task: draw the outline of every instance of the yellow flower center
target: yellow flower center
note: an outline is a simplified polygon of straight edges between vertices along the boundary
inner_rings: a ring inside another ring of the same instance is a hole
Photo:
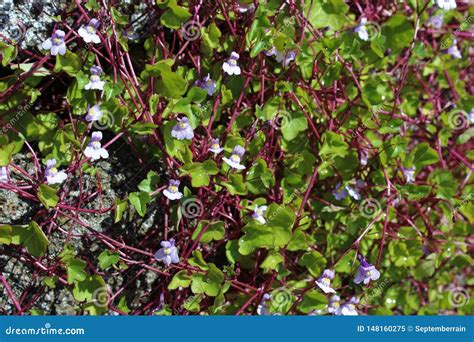
[[[179,125],[180,128],[185,128],[186,126],[187,125],[183,122],[180,122]]]
[[[87,32],[90,34],[94,34],[96,33],[96,29],[95,28],[91,26],[87,26]]]
[[[332,306],[336,308],[337,308],[341,305],[340,304],[339,302],[336,302],[332,303]]]
[[[176,193],[178,190],[179,189],[175,186],[169,186],[169,191],[173,193]]]
[[[49,173],[56,174],[58,171],[56,167],[52,167],[49,171],[51,172]]]
[[[257,213],[259,216],[263,216],[263,214],[264,214],[262,209],[258,209],[257,212]]]
[[[326,278],[322,278],[321,282],[326,286],[329,286],[330,284],[330,279],[325,277]]]
[[[90,79],[92,82],[96,82],[100,81],[100,77],[97,75],[91,75]]]
[[[53,41],[54,44],[57,45],[61,44],[63,42],[61,38],[54,38]]]
[[[232,65],[230,66],[235,66],[237,65],[237,61],[233,59],[229,59],[228,62],[228,64]]]
[[[171,253],[171,249],[170,248],[166,248],[165,247],[164,252],[166,255],[170,255]]]
[[[241,159],[237,154],[234,154],[230,157],[231,161],[232,161],[236,163],[240,163]]]
[[[219,144],[216,143],[212,145],[212,148],[215,149],[219,149],[220,145],[219,147]]]
[[[101,143],[99,141],[95,141],[92,143],[93,147],[93,148],[97,149],[101,148]]]

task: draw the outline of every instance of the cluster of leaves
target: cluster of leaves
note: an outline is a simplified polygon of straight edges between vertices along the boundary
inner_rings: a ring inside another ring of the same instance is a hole
[[[4,76],[0,79],[1,116],[0,165],[16,176],[0,187],[41,205],[30,225],[0,225],[0,242],[6,250],[34,261],[35,272],[46,288],[65,287],[72,291],[80,313],[101,314],[113,311],[123,314],[255,314],[265,294],[272,295],[269,313],[302,314],[325,312],[329,298],[314,284],[325,268],[336,270],[332,285],[344,299],[354,296],[362,299],[356,309],[362,314],[405,314],[472,313],[472,301],[453,305],[453,290],[462,288],[465,294],[473,284],[471,255],[473,226],[472,141],[474,130],[465,117],[453,117],[474,107],[473,75],[467,50],[472,32],[457,33],[457,43],[464,59],[454,59],[440,47],[473,12],[467,5],[444,13],[444,25],[436,30],[429,21],[442,10],[429,0],[391,1],[350,1],[335,0],[297,1],[147,1],[146,27],[132,39],[127,34],[132,24],[122,5],[114,3],[104,8],[97,0],[71,3],[53,27],[67,32],[67,54],[51,56],[43,51],[26,51],[10,40],[0,43]],[[101,194],[101,167],[83,156],[92,128],[83,118],[98,101],[107,118],[104,146],[112,152],[116,143],[130,144],[146,175],[138,186],[108,208],[88,208],[88,204]],[[162,226],[152,227],[143,243],[129,244],[112,231],[94,232],[79,214],[114,215],[116,225],[133,215],[148,217],[152,205],[164,211]],[[107,286],[103,275],[130,272],[147,272],[159,274],[155,290],[134,307],[123,293],[127,286],[97,296]],[[77,254],[68,243],[57,256],[48,252],[54,230],[68,237],[73,226],[81,226],[104,247],[98,258]],[[366,257],[381,272],[381,278],[367,286],[353,284],[358,254]],[[175,239],[181,262],[167,266],[153,258],[161,240]],[[69,176],[61,185],[45,185],[42,162],[54,158]],[[91,18],[99,18],[101,44],[85,44],[75,31]],[[171,136],[178,119],[187,116],[194,133],[193,139],[179,140]],[[92,65],[102,65],[103,92],[85,90]],[[230,155],[237,144],[244,147],[243,171],[233,170],[221,158]],[[170,179],[180,179],[184,198],[170,202],[162,193]],[[239,56],[240,75],[227,76],[221,68],[234,50]],[[340,186],[354,188],[357,180],[365,181],[356,198],[350,196],[337,200],[332,192]],[[265,53],[272,49],[295,52],[295,58],[285,65]],[[363,41],[354,30],[362,18],[369,18],[371,39]],[[209,74],[218,89],[212,96],[194,83]],[[29,172],[13,161],[18,153],[30,153],[34,173]],[[210,138],[219,138],[224,150],[221,155],[209,152]],[[263,224],[252,217],[255,207],[267,206]],[[84,174],[99,180],[94,188],[82,186]],[[27,313],[35,304],[24,301],[14,313]],[[414,169],[415,180],[408,183],[404,170]],[[376,204],[373,212],[367,213],[367,199]],[[188,25],[192,25],[197,38],[189,39]],[[79,198],[69,194],[80,189]]]

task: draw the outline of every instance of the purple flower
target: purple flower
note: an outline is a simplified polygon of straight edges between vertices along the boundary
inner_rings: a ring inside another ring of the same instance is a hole
[[[215,93],[216,89],[216,81],[215,81],[211,79],[209,74],[206,74],[208,75],[201,80],[197,80],[195,83],[195,85],[201,88],[201,89],[206,90],[209,96],[211,96]]]
[[[177,119],[178,123],[173,127],[171,134],[171,136],[179,140],[192,139],[194,136],[193,130],[189,123],[189,121],[187,117],[182,117],[184,118],[179,118]]]
[[[174,239],[170,239],[171,240],[167,241],[166,240],[161,242],[161,248],[154,255],[155,259],[159,261],[161,261],[167,266],[168,266],[172,263],[179,263],[179,259],[178,252],[177,248],[175,247],[175,243]]]
[[[366,148],[362,148],[359,152],[360,163],[362,166],[366,166],[368,162],[369,154],[369,150]]]
[[[214,152],[212,153],[218,154],[224,150],[225,149],[220,146],[219,139],[218,138],[214,139],[211,139],[211,145],[209,149],[209,151]]]
[[[474,109],[473,107],[468,115],[469,120],[471,124],[474,124]]]
[[[239,58],[239,54],[235,53],[237,52],[232,52],[230,57],[225,61],[222,67],[224,72],[225,72],[230,75],[240,75],[241,71],[240,67],[239,67],[237,62]]]
[[[369,264],[363,256],[359,255],[358,256],[360,263],[360,265],[353,283],[359,284],[363,282],[366,286],[372,279],[374,281],[380,278],[380,272],[376,269],[374,265]]]
[[[360,39],[364,41],[368,41],[369,39],[369,38],[366,26],[367,20],[365,17],[362,17],[360,23],[354,30],[358,35]]]
[[[429,19],[429,24],[433,26],[435,29],[440,30],[444,23],[444,16],[443,14],[439,14],[441,15],[434,16]]]
[[[8,168],[7,166],[3,166],[1,167],[0,168],[0,182],[8,182],[9,174]]]
[[[338,295],[334,294],[335,295],[332,295],[329,301],[327,310],[329,314],[330,313],[335,314],[340,310],[340,298]]]
[[[177,200],[181,199],[183,195],[179,190],[180,181],[171,179],[169,182],[169,184],[168,188],[163,191],[163,193],[168,199],[173,200]]]
[[[453,58],[457,59],[461,59],[462,57],[462,55],[457,46],[457,41],[458,40],[454,39],[451,46],[448,48],[447,53]]]
[[[223,160],[229,165],[233,168],[241,170],[245,169],[245,166],[240,164],[243,156],[245,152],[245,149],[239,145],[235,146],[232,154],[230,158],[223,157]]]
[[[445,10],[449,10],[454,9],[457,7],[456,2],[455,0],[436,0],[437,4],[441,9]]]
[[[237,5],[237,9],[240,13],[253,12],[255,9],[255,5],[252,3],[247,5],[239,4]]]
[[[324,293],[333,293],[337,292],[331,287],[331,281],[334,277],[335,276],[335,272],[334,271],[329,269],[325,269],[323,272],[322,276],[315,281],[316,285],[324,291]]]
[[[93,132],[92,135],[91,140],[88,145],[84,151],[84,155],[89,158],[93,161],[100,159],[100,158],[107,159],[109,155],[107,150],[101,147],[102,133],[100,132]]]
[[[87,90],[92,89],[103,90],[103,89],[105,82],[100,80],[100,77],[102,73],[102,69],[98,66],[92,66],[90,69],[91,77],[90,75],[90,80],[88,84],[86,84],[84,88]]]
[[[262,296],[262,298],[260,302],[257,307],[257,315],[271,315],[270,311],[269,313],[267,302],[271,299],[271,295],[266,293]]]
[[[357,316],[358,314],[357,309],[356,311],[356,306],[359,302],[358,298],[352,297],[349,301],[343,304],[335,313],[336,315],[351,316]]]
[[[56,30],[54,34],[49,38],[42,43],[42,49],[46,50],[50,50],[51,55],[52,55],[56,56],[59,52],[60,55],[64,55],[66,52],[66,47],[64,39],[65,35],[65,32],[61,30]]]
[[[402,171],[405,177],[407,183],[411,183],[411,182],[415,181],[415,167],[408,168],[402,167]]]
[[[97,34],[97,29],[98,29],[100,25],[100,21],[96,19],[91,19],[89,23],[85,26],[82,26],[78,31],[79,34],[83,39],[86,43],[88,43],[92,42],[97,44],[100,43],[100,38]]]
[[[50,159],[46,161],[46,163],[45,176],[48,184],[60,184],[66,180],[67,178],[67,174],[63,171],[59,171],[56,167],[56,160],[54,159]]]
[[[255,205],[253,215],[252,213],[252,217],[262,224],[265,224],[266,222],[264,215],[267,209],[267,206],[263,206],[257,207],[259,206]]]
[[[265,51],[264,54],[268,56],[275,56],[276,61],[280,63],[285,67],[287,67],[291,61],[295,59],[296,55],[296,52],[292,50],[286,52],[282,52],[278,50],[274,47],[272,47],[272,49],[268,51]]]
[[[100,106],[98,103],[90,108],[89,109],[87,114],[85,118],[87,122],[91,122],[100,120],[102,118],[103,114],[101,110],[100,111]]]
[[[347,196],[347,190],[343,188],[341,189],[341,182],[337,183],[336,187],[332,192],[332,193],[336,200],[342,200],[346,198]]]

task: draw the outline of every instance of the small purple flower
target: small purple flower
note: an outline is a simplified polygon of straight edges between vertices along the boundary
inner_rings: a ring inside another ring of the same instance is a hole
[[[335,276],[335,272],[334,271],[329,269],[325,269],[323,272],[322,276],[315,281],[316,285],[324,291],[324,293],[336,293],[336,292],[331,286],[331,281],[334,277]]]
[[[97,66],[92,66],[90,69],[91,77],[90,75],[90,80],[88,84],[86,84],[84,88],[87,90],[92,89],[103,90],[103,89],[105,82],[100,80],[100,77],[102,73],[102,71],[101,67]]]
[[[457,59],[461,59],[462,57],[462,55],[460,51],[457,46],[457,41],[458,40],[454,39],[451,46],[448,48],[447,53],[453,58]]]
[[[334,294],[335,295],[332,295],[329,301],[327,311],[329,312],[327,313],[336,314],[340,309],[340,298],[338,295]]]
[[[332,192],[332,193],[336,200],[341,201],[339,200],[344,200],[347,196],[347,190],[344,188],[341,189],[341,182],[337,183],[336,187]]]
[[[359,284],[363,282],[366,286],[372,279],[374,281],[379,279],[380,277],[380,272],[376,269],[374,265],[369,264],[363,256],[359,255],[358,256],[360,263],[360,265],[354,280],[354,283]]]
[[[171,179],[169,182],[169,184],[168,188],[163,191],[163,193],[168,199],[173,200],[177,200],[181,199],[183,195],[179,190],[180,181]]]
[[[415,167],[408,168],[402,167],[402,171],[406,180],[406,183],[410,183],[414,181],[415,181]]]
[[[245,169],[245,166],[240,164],[243,156],[245,152],[245,150],[242,146],[238,145],[236,146],[235,146],[232,154],[230,158],[223,157],[223,160],[229,165],[233,168],[241,170]]]
[[[296,55],[296,52],[292,50],[286,52],[282,52],[278,50],[274,47],[272,47],[272,49],[268,51],[265,51],[264,54],[268,56],[275,56],[276,61],[280,63],[285,67],[287,67],[291,61],[295,59]]]
[[[216,81],[215,81],[211,79],[209,74],[206,74],[208,75],[201,80],[197,80],[194,84],[204,90],[206,90],[209,96],[212,96],[216,91]]]
[[[8,182],[9,176],[9,171],[7,166],[3,166],[1,167],[0,168],[0,182]]]
[[[366,183],[362,180],[356,180],[355,185],[355,187],[349,186],[351,185],[346,185],[345,188],[350,196],[356,200],[360,200],[361,198],[359,191],[360,190],[366,186]]]
[[[441,9],[445,10],[449,10],[454,9],[457,7],[456,2],[455,0],[436,0],[437,4]]]
[[[101,146],[102,134],[102,132],[93,132],[92,135],[91,140],[88,145],[84,151],[84,155],[89,158],[93,161],[100,159],[100,158],[107,159],[109,155],[108,151]]]
[[[46,161],[46,163],[45,176],[48,184],[60,184],[64,182],[67,178],[67,174],[63,171],[59,171],[56,167],[56,160],[54,159],[50,159]]]
[[[182,117],[184,118],[179,118],[177,119],[178,123],[172,128],[171,136],[179,140],[191,139],[194,137],[194,133],[192,128],[189,123],[189,121],[187,117]]]
[[[262,224],[265,224],[266,222],[264,215],[267,209],[267,206],[263,206],[257,207],[259,206],[255,205],[253,215],[252,213],[252,217]]]
[[[440,30],[444,23],[444,16],[445,15],[442,14],[434,16],[429,19],[429,24],[435,28],[435,29]]]
[[[161,261],[167,266],[168,266],[172,263],[179,263],[179,259],[177,247],[175,247],[175,240],[173,239],[168,240],[170,241],[166,241],[166,240],[161,242],[161,247],[154,255],[155,259],[159,261]]]
[[[271,299],[271,295],[267,293],[265,293],[262,297],[261,301],[260,302],[257,307],[257,315],[271,315],[270,311],[269,313],[267,302]]]
[[[42,49],[46,50],[50,50],[51,55],[52,55],[56,56],[59,52],[60,55],[64,55],[66,52],[66,47],[64,39],[65,37],[65,32],[61,30],[56,30],[54,34],[49,38],[42,43]]]
[[[369,150],[367,148],[363,148],[359,151],[359,155],[360,163],[362,166],[366,166],[368,162],[369,156]]]
[[[218,154],[224,150],[225,149],[220,146],[219,139],[218,138],[214,139],[211,139],[211,145],[209,149],[209,151],[214,152],[212,153]]]
[[[103,113],[100,109],[100,105],[98,104],[95,105],[89,108],[88,112],[85,118],[87,122],[91,122],[100,120],[102,118],[103,114]]]
[[[100,38],[97,34],[97,29],[98,29],[100,25],[100,21],[96,19],[91,19],[89,23],[85,26],[82,26],[78,31],[79,34],[83,39],[86,43],[88,43],[92,42],[97,44],[100,43]]]
[[[474,109],[473,107],[468,115],[469,120],[471,124],[474,124]]]
[[[224,72],[225,72],[230,75],[239,75],[241,74],[241,70],[237,62],[240,56],[236,52],[232,52],[230,57],[225,61],[222,67]]]
[[[357,316],[358,314],[357,309],[356,311],[356,306],[359,302],[358,298],[352,297],[349,301],[345,303],[337,310],[335,314],[337,315],[350,316]]]
[[[255,9],[255,5],[252,3],[247,5],[239,4],[237,5],[237,9],[240,13],[253,12]]]
[[[360,23],[354,30],[358,35],[360,39],[364,41],[368,41],[369,39],[369,38],[366,26],[367,20],[365,17],[362,17]]]

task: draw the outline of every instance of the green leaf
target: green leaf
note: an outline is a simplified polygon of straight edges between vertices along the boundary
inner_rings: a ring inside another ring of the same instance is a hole
[[[435,169],[429,176],[428,181],[435,186],[436,197],[449,200],[455,196],[457,192],[459,184],[458,183],[451,172],[439,169]]]
[[[112,252],[108,250],[104,250],[99,256],[98,258],[99,260],[99,264],[100,268],[104,270],[115,264],[119,261],[119,252]]]
[[[138,186],[139,190],[150,193],[154,191],[159,181],[159,177],[157,173],[154,171],[149,171],[147,175],[147,178],[140,182]]]
[[[312,276],[317,277],[321,275],[324,268],[327,262],[323,255],[320,253],[316,251],[311,251],[313,252],[308,252],[304,254],[301,258],[298,263],[298,265],[306,267]]]
[[[146,216],[147,210],[147,205],[151,200],[151,196],[146,192],[141,191],[139,192],[134,192],[130,193],[128,199],[131,204],[136,210],[138,214],[142,217]]]
[[[303,113],[299,111],[288,113],[283,116],[281,126],[281,131],[285,140],[290,141],[296,138],[299,134],[307,129],[308,125],[307,119]]]
[[[185,164],[182,168],[183,174],[191,176],[191,183],[193,187],[197,187],[208,186],[210,182],[210,175],[214,175],[218,174],[219,170],[216,164],[213,160],[207,160],[203,163],[196,162]]]
[[[115,210],[115,218],[114,223],[117,223],[122,220],[123,214],[128,206],[128,201],[127,199],[121,200],[120,198],[116,198],[115,205],[116,203]]]
[[[54,208],[57,204],[59,202],[59,198],[56,193],[56,189],[53,188],[45,184],[41,184],[39,187],[37,194],[39,199],[44,206],[49,209],[50,208]]]
[[[67,280],[70,285],[76,281],[82,281],[86,279],[87,275],[85,271],[85,269],[87,264],[84,260],[76,259],[72,259],[68,261],[67,266]]]
[[[303,299],[299,305],[298,307],[300,311],[304,313],[308,313],[315,310],[321,310],[326,308],[328,303],[326,296],[325,296],[316,290],[310,290],[304,295]]]
[[[401,192],[406,196],[408,200],[412,201],[416,201],[426,197],[430,194],[431,190],[431,186],[425,185],[421,185],[407,184],[401,187]]]
[[[437,163],[439,159],[437,152],[432,148],[430,146],[426,141],[422,143],[417,145],[411,154],[412,159],[415,166],[418,171],[422,169],[425,166]]]
[[[58,73],[62,71],[66,72],[69,76],[74,77],[78,74],[82,67],[82,63],[81,59],[78,55],[74,53],[69,50],[66,50],[66,54],[62,55],[58,54],[56,57],[56,64],[54,70],[54,72]]]
[[[87,301],[84,305],[84,309],[90,313],[91,315],[95,315],[103,313],[107,311],[107,297],[106,292],[107,288],[105,283],[102,277],[96,274],[97,275],[88,276],[84,279],[80,281],[76,281],[72,292],[75,299],[80,302]]]
[[[231,195],[246,195],[247,193],[247,189],[245,185],[243,180],[243,176],[239,174],[231,174],[229,177],[229,181],[227,182],[223,182],[223,184],[227,189]]]
[[[12,235],[11,237],[12,231],[12,227],[9,225],[2,225],[4,226],[0,226],[0,243],[3,244],[9,245],[10,244],[12,240]]]
[[[321,148],[319,154],[323,160],[331,159],[335,156],[344,157],[348,154],[349,148],[348,144],[344,140],[344,136],[331,131],[327,131],[322,135],[322,139],[323,143]]]
[[[208,220],[203,220],[199,222],[197,227],[193,233],[192,238],[195,241],[199,235],[204,227],[209,224],[206,230],[202,235],[201,240],[200,238],[200,243],[208,243],[214,240],[217,241],[224,239],[225,232],[224,223],[223,221],[218,221],[210,223],[210,225]]]
[[[174,4],[169,4],[169,9],[161,16],[160,21],[161,25],[165,26],[172,29],[176,29],[180,28],[182,24],[188,20],[191,16],[191,15],[187,8]]]
[[[24,246],[28,251],[32,255],[37,257],[41,256],[46,252],[49,242],[47,238],[39,226],[34,220],[29,225],[23,226],[11,226],[11,243]]]
[[[189,275],[188,274],[186,270],[182,270],[175,274],[171,282],[169,283],[168,288],[170,290],[174,290],[180,288],[186,288],[190,286],[191,282],[191,276]]]
[[[282,255],[276,251],[272,251],[271,250],[259,267],[265,270],[265,272],[269,272],[271,270],[276,270],[278,265],[282,263],[284,259]]]

